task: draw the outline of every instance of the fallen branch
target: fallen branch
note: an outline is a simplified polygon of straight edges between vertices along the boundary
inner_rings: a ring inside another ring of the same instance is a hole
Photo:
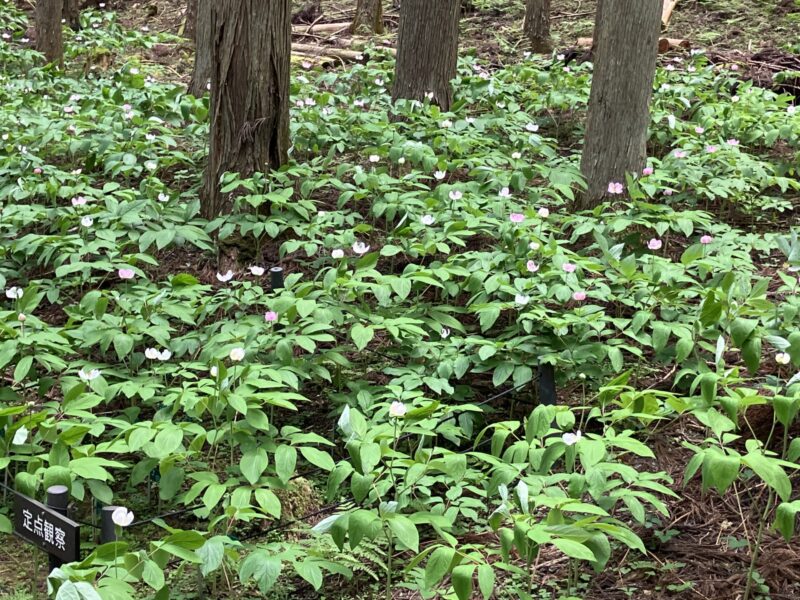
[[[664,0],[664,3],[662,13],[662,23],[665,28],[668,24],[670,19],[673,11],[679,0]]]
[[[688,49],[691,45],[689,41],[685,39],[660,38],[658,42],[658,49],[659,53],[665,53],[671,50],[680,49]],[[593,38],[578,38],[577,45],[584,48],[591,48],[593,45]]]
[[[318,56],[335,57],[350,62],[363,60],[363,54],[359,52],[352,50],[306,44],[292,43],[292,50],[293,53],[311,56]]]
[[[319,33],[328,32],[333,33],[337,33],[345,31],[350,27],[350,23],[324,23],[320,24],[315,24],[307,25],[303,24],[297,25],[292,25],[292,33],[301,35],[314,32]]]

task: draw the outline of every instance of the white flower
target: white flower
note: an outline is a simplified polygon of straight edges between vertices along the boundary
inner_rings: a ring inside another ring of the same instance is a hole
[[[27,316],[23,313],[19,313],[18,316],[18,321],[20,322],[24,322],[27,320]]]
[[[423,225],[429,226],[435,223],[435,219],[432,215],[428,214],[427,214],[423,216],[422,216],[420,220]]]
[[[134,519],[134,513],[126,508],[124,507],[117,507],[112,513],[112,520],[114,524],[121,527],[125,527],[130,526]]]
[[[448,195],[451,200],[455,201],[460,200],[463,196],[462,192],[458,190],[451,190]]]
[[[93,369],[88,372],[82,369],[78,373],[79,378],[84,382],[88,382],[98,378],[101,373],[99,369]]]
[[[148,141],[153,141],[156,139],[156,135],[151,133],[147,133],[144,138]]]
[[[435,179],[439,180],[443,180],[446,176],[446,171],[440,170],[434,171],[434,175]]]
[[[215,365],[210,367],[210,373],[211,377],[216,378],[218,375],[218,367]]]
[[[157,359],[159,356],[159,351],[155,348],[150,347],[152,348],[147,348],[145,351],[145,355],[147,359],[153,360]]]
[[[791,359],[791,356],[787,353],[777,353],[775,356],[775,360],[778,364],[782,365],[786,365],[790,363]]]
[[[512,194],[511,195],[510,191],[508,187],[503,187],[500,191],[498,195],[502,198],[510,198]]]
[[[545,219],[549,217],[550,213],[549,209],[543,207],[538,209],[537,213],[541,218]]]
[[[429,91],[424,93],[425,98],[429,100],[433,100],[434,96],[434,92],[433,91]]]
[[[157,167],[157,162],[152,160],[148,161],[147,160],[144,164],[145,168],[151,171],[154,171]]]
[[[376,163],[380,161],[380,156],[373,154],[369,156],[369,161],[372,163]]]
[[[168,194],[162,192],[158,194],[158,201],[161,202],[167,202],[170,198]]]
[[[265,270],[262,266],[253,265],[248,268],[253,276],[261,276],[264,274]]]
[[[91,227],[93,224],[93,218],[88,216],[84,216],[81,220],[81,225],[84,227]]]
[[[520,152],[513,152],[511,156],[513,157],[511,158],[516,160],[521,159],[521,155],[522,156]]]
[[[22,297],[24,293],[23,289],[15,286],[6,290],[5,294],[7,298],[12,299],[18,299]]]
[[[229,354],[229,358],[235,362],[239,362],[244,359],[245,355],[245,349],[236,347],[232,349]]]
[[[231,280],[232,279],[234,274],[232,270],[228,270],[225,274],[218,273],[216,274],[216,278],[221,282],[227,282]]]
[[[159,353],[157,357],[159,361],[167,361],[171,358],[172,354],[170,350],[168,349],[164,349]]]
[[[516,294],[515,297],[515,303],[521,306],[527,305],[531,298],[527,295],[523,294]]]
[[[370,250],[370,246],[365,244],[365,243],[360,241],[356,241],[352,246],[352,250],[357,254],[361,255],[365,254]]]
[[[450,328],[442,327],[440,333],[442,339],[446,339],[450,336],[451,332]]]
[[[341,249],[334,249],[331,253],[332,258],[336,259],[340,259],[344,257],[344,251]]]
[[[27,440],[28,434],[28,430],[24,425],[17,429],[13,437],[12,444],[15,445],[19,445],[23,444]]]
[[[453,123],[449,120],[445,120],[441,122],[441,127],[445,129],[452,127]]]
[[[401,164],[405,164],[406,160],[405,157],[402,156],[397,159],[398,164],[403,165]]]
[[[796,111],[796,107],[793,105],[789,105],[791,106],[787,107],[787,113],[790,115],[794,115]]]
[[[537,124],[533,123],[530,123],[526,124],[525,129],[529,132],[536,132],[539,130],[539,126]]]
[[[473,117],[466,117],[465,120],[465,122],[469,124],[473,124],[475,122],[475,118]]]
[[[314,99],[310,98],[306,98],[303,103],[307,106],[314,106],[316,105],[316,101]]]
[[[407,411],[407,406],[403,403],[398,401],[394,401],[390,406],[389,411],[389,416],[392,417],[397,418],[401,417],[405,415]]]
[[[570,432],[562,434],[562,440],[565,445],[570,446],[577,444],[581,440],[582,436],[581,431],[577,429],[576,433],[570,433]]]
[[[379,86],[383,86],[384,85],[384,81],[380,78],[376,78],[374,81],[375,84]]]

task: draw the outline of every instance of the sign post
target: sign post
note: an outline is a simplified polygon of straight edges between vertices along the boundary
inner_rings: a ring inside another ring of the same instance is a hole
[[[50,570],[67,562],[79,561],[80,551],[80,525],[67,517],[68,489],[64,486],[53,486],[48,489],[48,506],[15,491],[14,516],[14,535],[50,554]]]

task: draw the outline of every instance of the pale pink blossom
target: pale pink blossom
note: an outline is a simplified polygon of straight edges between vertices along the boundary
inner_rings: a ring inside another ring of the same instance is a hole
[[[515,223],[519,223],[523,222],[525,218],[523,214],[519,213],[511,213],[509,219],[510,217],[511,222]]]
[[[695,131],[697,134],[701,134],[705,132],[705,130],[703,127],[699,126],[698,126],[696,128],[695,126]]]
[[[585,300],[587,296],[585,292],[583,291],[575,291],[572,296],[573,300],[578,301],[583,301]]]
[[[607,192],[614,195],[623,193],[623,184],[618,182],[610,182],[608,185]]]
[[[687,155],[686,151],[676,150],[672,153],[675,158],[685,158]]]
[[[713,153],[715,153],[718,149],[718,147],[713,145],[708,145],[706,148],[706,152],[710,154]]]
[[[120,279],[126,280],[130,280],[134,278],[135,274],[134,270],[126,268],[122,268],[118,270],[118,275]]]
[[[645,176],[649,176],[653,174],[654,173],[654,169],[651,167],[645,167],[642,172],[643,175]]]
[[[707,235],[703,235],[700,239],[700,243],[704,245],[710,244],[713,240],[712,236],[705,234]]]
[[[274,322],[278,320],[278,314],[274,311],[267,311],[264,316],[266,322]]]
[[[726,143],[730,146],[738,146],[740,141],[734,138],[730,138],[732,139],[728,139]]]
[[[661,239],[653,238],[649,240],[647,245],[648,249],[652,250],[656,250],[661,249],[663,244]]]
[[[576,270],[576,265],[572,263],[566,262],[562,265],[563,272],[564,271],[567,273],[574,273]]]
[[[538,271],[539,270],[539,266],[535,261],[531,260],[528,260],[526,264],[526,268],[529,272],[534,273]]]

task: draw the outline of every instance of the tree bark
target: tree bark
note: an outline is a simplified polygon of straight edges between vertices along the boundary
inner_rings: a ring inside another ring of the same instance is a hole
[[[198,98],[206,95],[208,82],[211,78],[212,64],[212,37],[211,8],[214,0],[190,0],[190,4],[194,3],[194,15],[195,19],[193,37],[195,44],[195,58],[192,76],[187,92]],[[187,9],[187,25],[189,16],[189,12]]]
[[[63,0],[63,17],[71,28],[76,31],[80,29],[80,4],[79,0]]]
[[[201,207],[203,217],[212,218],[229,211],[230,204],[219,188],[220,177],[226,172],[236,172],[245,177],[279,167],[287,161],[289,142],[289,84],[291,41],[291,20],[290,0],[214,0],[211,15],[212,44],[210,148]]]
[[[189,39],[196,42],[197,15],[198,7],[198,0],[188,0],[187,2],[184,33],[184,36]]]
[[[600,0],[597,9],[595,32],[595,59],[581,169],[589,188],[579,202],[579,208],[590,208],[596,205],[606,196],[610,182],[624,183],[626,172],[640,172],[645,163],[647,131],[650,120],[649,109],[657,56],[662,0]]]
[[[383,23],[383,17],[382,0],[357,0],[356,13],[350,28],[350,33],[355,33],[363,26],[372,33],[381,34],[384,32]]]
[[[403,0],[400,11],[400,21],[398,35],[398,47],[393,88],[393,100],[402,99],[423,100],[427,94],[433,93],[431,101],[437,104],[445,111],[449,110],[452,103],[452,92],[450,81],[456,77],[460,7],[459,0]]]
[[[35,14],[37,37],[37,49],[45,55],[48,63],[56,63],[63,68],[63,41],[61,20],[63,11],[63,0],[40,0],[36,3]]]
[[[541,53],[548,53],[552,52],[552,42],[550,34],[550,0],[526,0],[526,9],[523,29],[531,45],[532,52]]]

